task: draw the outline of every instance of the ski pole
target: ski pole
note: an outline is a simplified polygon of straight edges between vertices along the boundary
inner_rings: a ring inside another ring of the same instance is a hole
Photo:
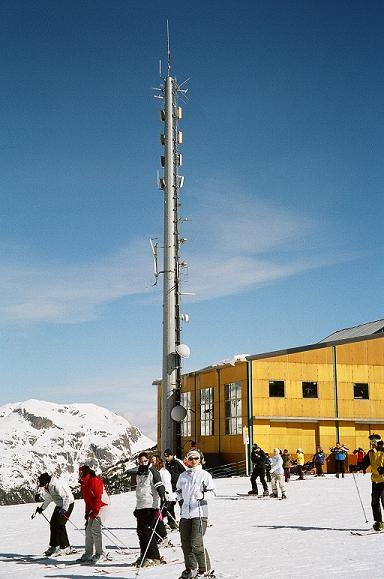
[[[177,528],[179,528],[178,522],[176,520],[172,515],[172,514],[169,513],[169,511],[167,511],[167,517],[170,517],[174,522]]]
[[[113,534],[109,528],[102,525],[101,529],[103,533],[107,540],[113,543],[122,554],[130,554],[131,550],[128,546],[126,546],[114,533]],[[120,544],[116,543],[116,541],[110,536],[115,537],[116,539]],[[108,533],[112,536],[106,535],[106,531],[108,531]]]
[[[38,513],[42,515],[46,521],[47,521],[49,525],[50,523],[49,519],[45,516],[43,512],[39,512],[37,509],[31,516],[31,520],[32,518],[33,520]]]
[[[203,524],[201,511],[201,507],[200,500],[197,500],[199,508],[200,529],[201,531],[202,541],[204,556],[205,572],[209,571],[208,570],[207,565],[207,555],[205,547],[204,536]]]
[[[364,515],[366,524],[367,522],[368,524],[368,520],[364,507],[361,497],[359,489],[357,483],[354,471],[353,473],[353,477],[358,495],[359,497],[360,502]]]
[[[66,520],[70,522],[73,527],[84,535],[85,535],[85,532],[74,523],[73,522],[68,516],[64,515],[63,515]]]
[[[101,528],[109,532],[122,546],[124,548],[128,550],[130,550],[130,548],[123,543],[119,537],[117,537],[117,535],[113,533],[111,529],[103,524]]]
[[[140,564],[138,569],[136,573],[137,578],[139,574],[141,569],[150,545],[153,539],[154,535],[156,531],[156,528],[160,519],[160,516],[164,507],[164,504],[163,506],[160,510],[159,516],[157,517],[156,522],[153,529],[148,542],[147,546],[143,555],[141,558]]]

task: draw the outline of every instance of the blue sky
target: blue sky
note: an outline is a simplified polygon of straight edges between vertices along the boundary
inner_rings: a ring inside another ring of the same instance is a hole
[[[120,412],[150,435],[154,434],[155,395],[151,381],[161,376],[162,340],[161,285],[153,289],[152,266],[148,237],[162,237],[162,194],[155,185],[161,151],[159,107],[150,88],[160,85],[158,59],[165,56],[165,20],[170,20],[173,70],[179,81],[189,79],[189,101],[184,105],[182,215],[189,216],[182,233],[189,240],[182,252],[189,265],[182,291],[197,293],[184,299],[183,308],[192,319],[182,332],[192,352],[184,370],[197,369],[239,353],[255,353],[316,342],[334,330],[382,318],[383,252],[383,101],[384,8],[381,1],[276,1],[147,2],[93,0],[28,2],[3,0],[0,7],[0,334],[1,404],[33,397],[59,402],[93,402]]]

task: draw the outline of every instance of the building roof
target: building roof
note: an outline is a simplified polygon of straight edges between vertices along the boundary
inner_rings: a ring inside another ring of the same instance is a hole
[[[333,341],[359,337],[368,336],[384,332],[384,319],[379,320],[352,327],[339,330],[319,341],[321,343]]]
[[[325,348],[331,346],[335,346],[358,341],[384,338],[384,320],[376,320],[378,321],[368,323],[358,326],[338,331],[316,343],[261,353],[253,355],[244,355],[246,354],[236,355],[230,359],[225,360],[197,370],[186,372],[183,376],[191,375],[207,371],[211,371],[219,367],[230,366],[234,366],[238,362],[242,362],[293,354],[300,352]],[[157,385],[161,384],[161,379],[153,380],[152,384]]]

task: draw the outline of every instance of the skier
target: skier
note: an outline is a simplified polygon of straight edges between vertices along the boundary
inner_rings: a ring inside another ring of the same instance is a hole
[[[85,518],[86,522],[85,535],[85,552],[78,561],[81,563],[92,564],[112,559],[108,553],[104,552],[102,541],[102,525],[106,518],[109,508],[110,500],[101,477],[96,474],[98,467],[91,463],[79,467],[79,480],[81,488],[81,492],[85,503]]]
[[[296,462],[297,466],[297,472],[299,476],[298,480],[304,480],[303,468],[305,460],[304,454],[301,448],[298,448],[296,454],[296,458],[297,458]]]
[[[42,505],[36,509],[37,513],[41,514],[52,501],[56,504],[50,520],[50,540],[49,547],[44,554],[48,556],[53,555],[66,555],[75,552],[71,547],[68,538],[65,525],[74,507],[74,497],[68,485],[57,478],[52,476],[45,472],[39,475],[38,479],[37,488],[44,488],[44,501]]]
[[[148,567],[160,564],[161,560],[159,551],[155,534],[162,511],[166,507],[165,492],[165,488],[159,473],[150,462],[149,454],[145,452],[141,452],[138,457],[139,465],[137,475],[136,498],[136,507],[134,511],[134,515],[137,520],[137,533],[140,545],[140,555],[136,562],[137,567]]]
[[[284,472],[285,482],[288,482],[290,478],[291,459],[290,456],[288,449],[284,449],[282,454],[283,466]]]
[[[151,457],[151,462],[160,475],[160,477],[165,489],[165,499],[168,506],[168,502],[174,500],[174,494],[172,490],[171,479],[171,474],[165,467],[164,461],[160,457],[156,454]],[[160,516],[156,531],[161,538],[158,538],[158,542],[162,543],[166,546],[171,544],[167,542],[167,530],[163,520],[168,514],[167,510],[165,505],[164,508]],[[169,527],[169,521],[168,524]]]
[[[318,447],[317,451],[314,455],[313,460],[314,465],[316,469],[316,476],[320,476],[323,477],[324,475],[323,471],[323,467],[325,459],[325,455],[322,447]]]
[[[271,460],[271,480],[272,492],[270,496],[273,498],[278,498],[278,487],[280,488],[281,494],[281,499],[287,499],[286,491],[285,486],[285,481],[282,456],[279,448],[275,448],[274,453],[270,460]]]
[[[164,451],[165,465],[166,469],[170,472],[171,476],[171,483],[174,494],[176,490],[176,485],[179,477],[181,473],[185,472],[186,468],[185,464],[181,460],[176,457],[171,449],[167,449]],[[168,501],[167,512],[169,513],[168,522],[171,529],[176,529],[177,527],[175,512],[176,499]]]
[[[345,460],[347,456],[348,452],[348,447],[344,446],[339,442],[337,442],[335,447],[330,449],[334,454],[335,458],[336,472],[336,477],[339,478],[340,473],[342,476],[344,479],[345,467]]]
[[[250,479],[251,481],[252,489],[247,493],[253,495],[258,495],[257,478],[260,478],[260,482],[263,488],[263,496],[269,496],[268,486],[265,480],[265,462],[266,456],[264,451],[259,447],[257,443],[254,443],[252,447],[251,458],[253,465],[253,471]]]
[[[212,477],[208,472],[202,469],[200,453],[196,450],[190,450],[187,455],[189,467],[185,472],[181,473],[177,482],[176,491],[178,500],[182,501],[181,516],[179,527],[182,547],[186,569],[182,572],[181,579],[190,579],[198,575],[203,576],[211,570],[209,555],[205,548],[203,536],[206,532],[208,517],[207,495],[215,495],[216,491]]]
[[[373,528],[377,531],[384,531],[384,526],[380,502],[384,510],[384,453],[383,442],[379,434],[371,434],[369,437],[371,448],[365,456],[362,462],[362,468],[366,469],[369,465],[371,468],[371,480],[372,484],[371,497],[371,503],[374,521]]]
[[[362,470],[363,470],[363,474],[366,474],[366,470],[362,467],[364,458],[366,454],[363,448],[359,447],[359,448],[353,451],[353,454],[357,455],[357,462],[355,470],[357,471]]]

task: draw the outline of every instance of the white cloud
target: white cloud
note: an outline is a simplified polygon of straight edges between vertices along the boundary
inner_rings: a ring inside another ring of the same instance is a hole
[[[183,252],[190,264],[190,287],[184,286],[186,290],[195,291],[197,301],[248,291],[260,285],[304,271],[351,259],[356,256],[330,254],[331,248],[328,226],[256,197],[223,188],[218,192],[213,185],[210,193],[204,192],[192,205],[192,221],[186,234],[192,241]],[[22,263],[0,263],[0,319],[27,322],[77,323],[97,318],[104,304],[134,294],[151,294],[152,262],[147,238],[135,240],[115,255],[79,265],[33,263],[29,266]],[[322,246],[321,239],[326,240],[326,252],[318,249]]]

